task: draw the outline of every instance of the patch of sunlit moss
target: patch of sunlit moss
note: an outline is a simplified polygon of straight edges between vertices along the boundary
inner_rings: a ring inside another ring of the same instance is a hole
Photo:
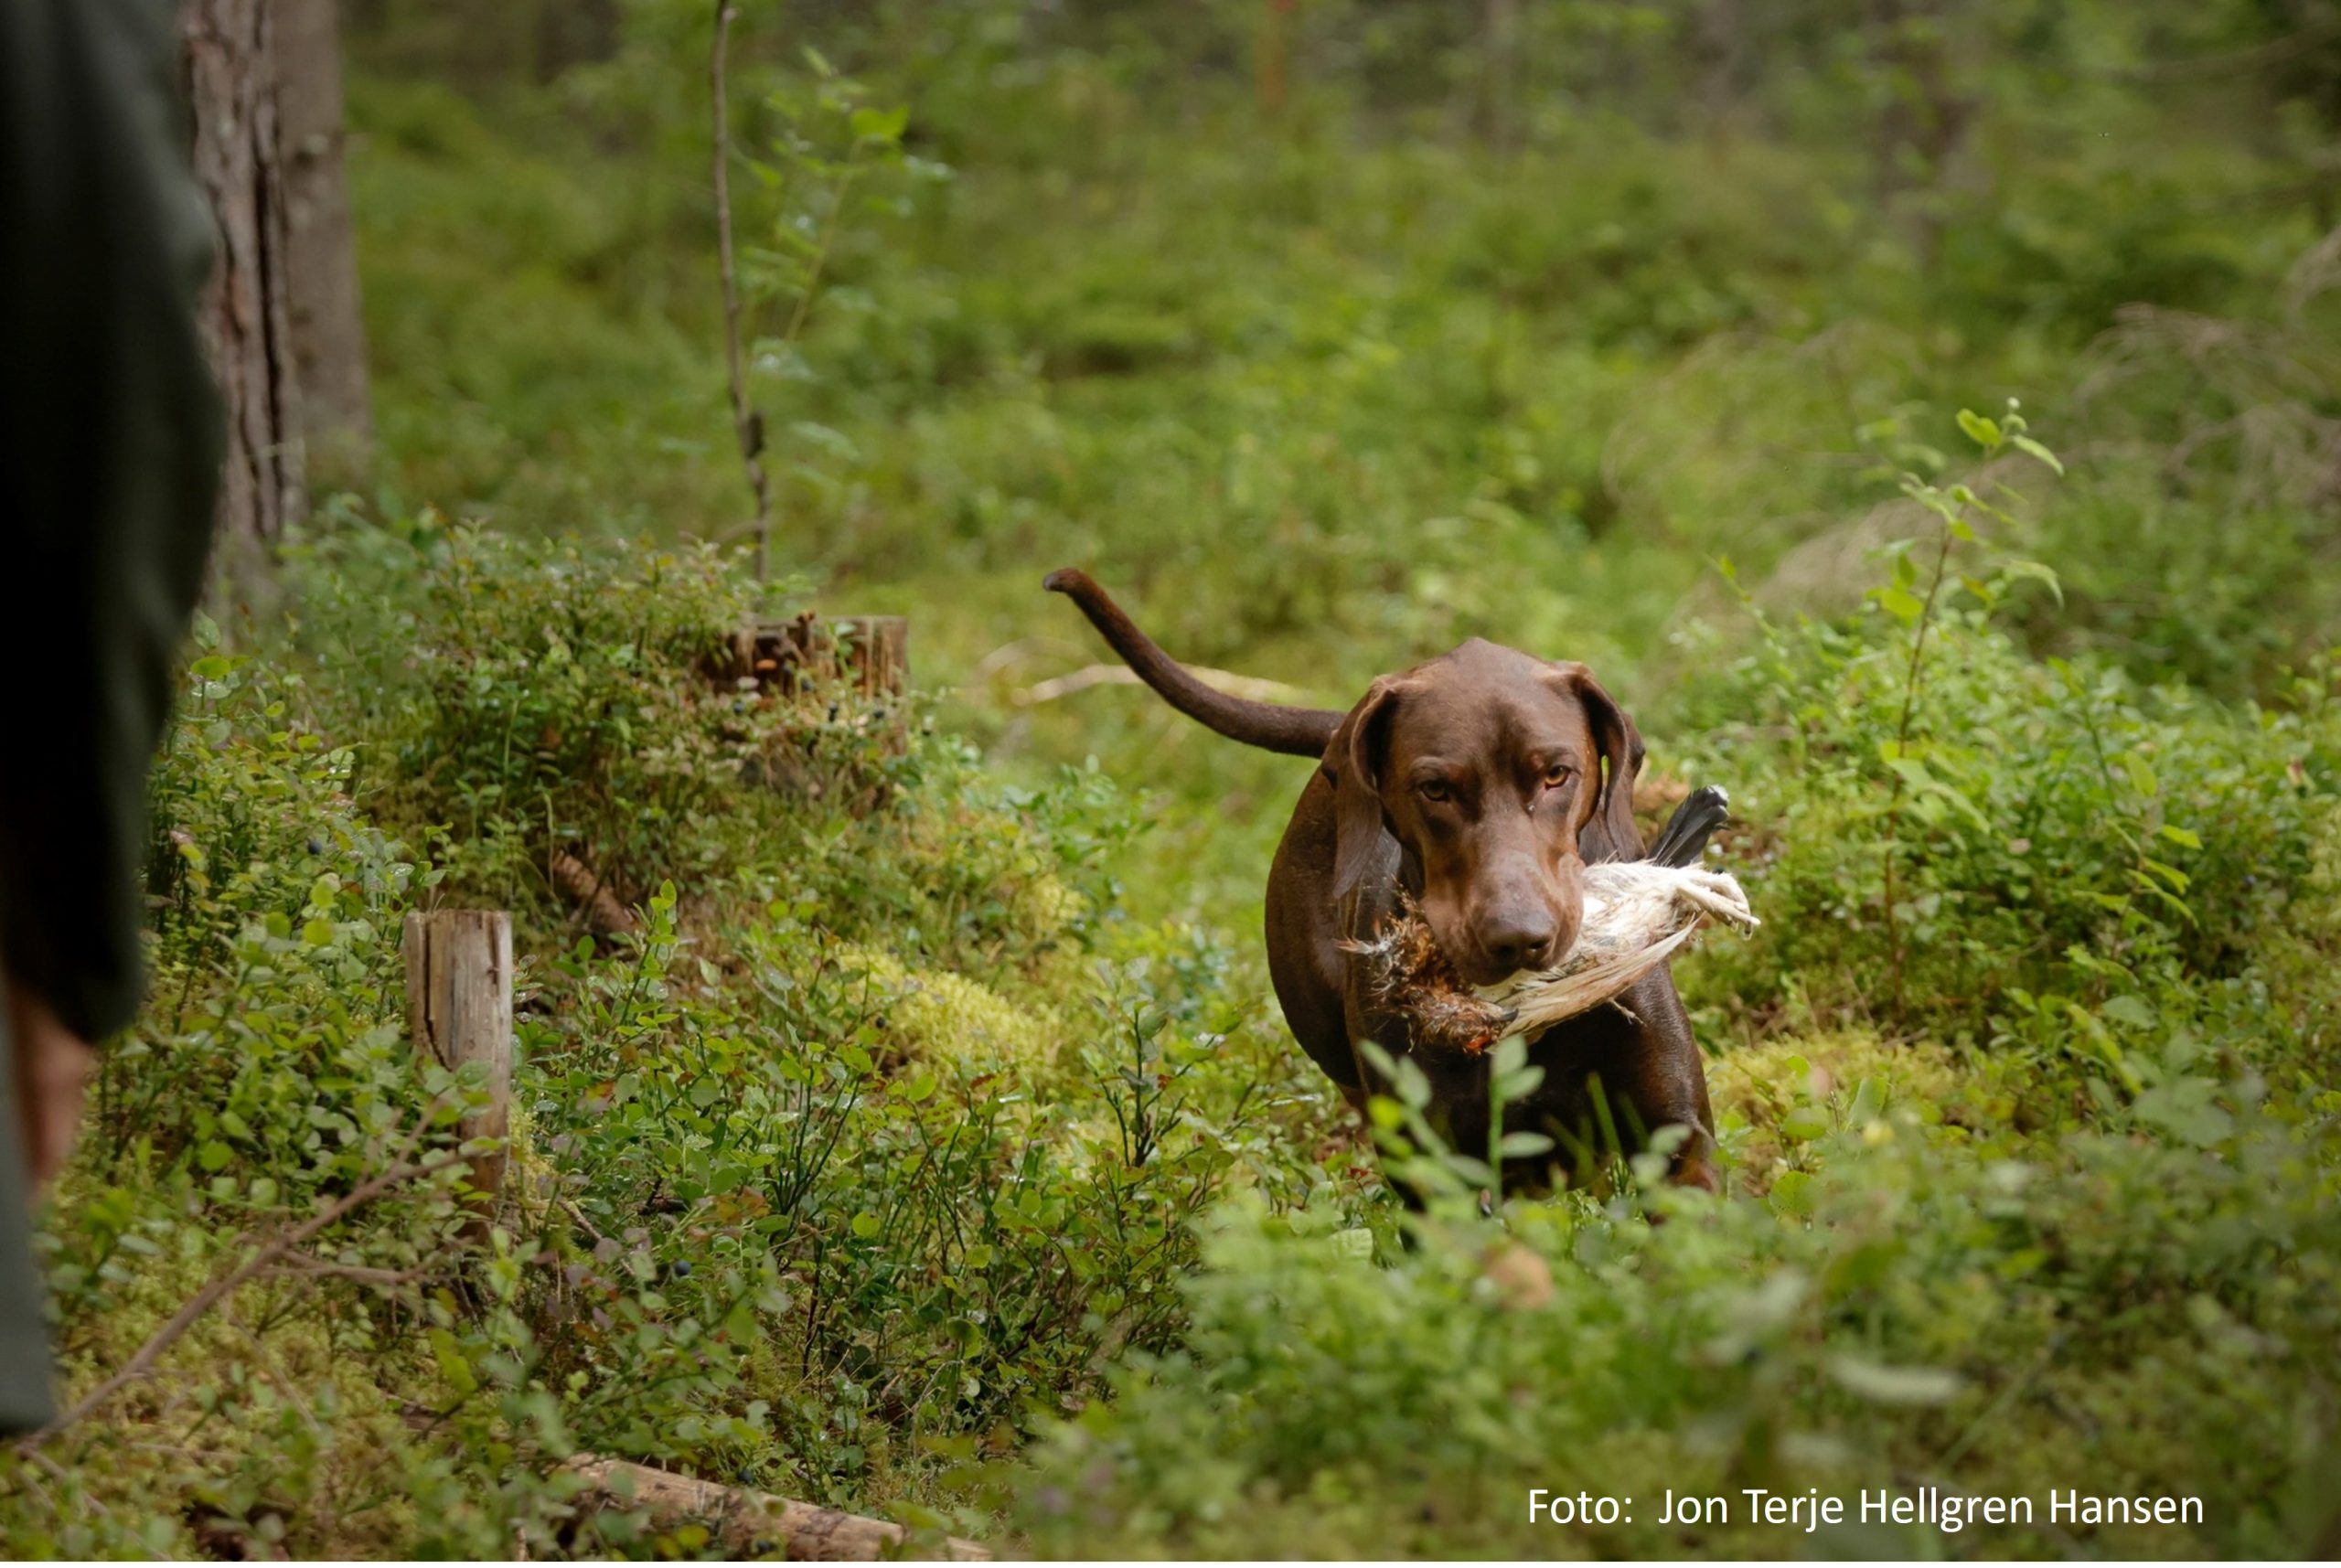
[[[845,968],[861,971],[888,994],[882,1014],[883,1036],[903,1060],[944,1062],[1036,1075],[1054,1066],[1066,1029],[1053,1009],[1032,1001],[1012,1001],[982,982],[948,970],[912,967],[893,955],[861,945],[845,948],[839,956]]]

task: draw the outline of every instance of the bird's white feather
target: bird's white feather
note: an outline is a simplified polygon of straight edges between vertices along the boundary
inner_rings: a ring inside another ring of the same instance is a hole
[[[1588,866],[1584,880],[1584,924],[1566,958],[1550,970],[1521,973],[1477,993],[1511,1014],[1502,1035],[1524,1034],[1584,1012],[1621,994],[1675,953],[1710,919],[1747,932],[1759,923],[1735,876],[1698,867],[1673,868],[1639,860]]]

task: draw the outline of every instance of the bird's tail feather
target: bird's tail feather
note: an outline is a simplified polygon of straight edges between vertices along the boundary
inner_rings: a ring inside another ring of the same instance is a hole
[[[1729,819],[1729,801],[1724,789],[1715,786],[1704,786],[1692,792],[1676,808],[1657,840],[1646,855],[1645,859],[1675,869],[1695,864],[1714,833]]]

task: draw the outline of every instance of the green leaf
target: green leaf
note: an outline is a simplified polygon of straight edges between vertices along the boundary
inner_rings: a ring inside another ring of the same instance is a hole
[[[1880,606],[1907,624],[1916,623],[1924,613],[1924,603],[1906,589],[1898,586],[1886,586],[1874,591],[1874,597]]]
[[[206,1172],[216,1172],[224,1168],[233,1157],[233,1149],[224,1142],[215,1139],[204,1144],[198,1151],[198,1162]]]
[[[1809,1217],[1814,1211],[1814,1197],[1812,1191],[1812,1178],[1804,1172],[1790,1170],[1782,1173],[1774,1179],[1768,1200],[1770,1207],[1779,1214],[1799,1218]]]
[[[2139,997],[2125,994],[2110,998],[2100,1009],[2104,1017],[2140,1029],[2153,1028],[2158,1019],[2154,1010]]]
[[[2184,1077],[2149,1089],[2137,1095],[2130,1109],[2135,1117],[2171,1135],[2182,1142],[2197,1147],[2208,1147],[2227,1138],[2233,1131],[2233,1117],[2211,1099],[2217,1086],[2207,1078]]]
[[[1798,1141],[1808,1141],[1823,1136],[1831,1130],[1831,1120],[1824,1108],[1809,1104],[1797,1107],[1782,1117],[1780,1126],[1782,1135]]]
[[[2004,442],[2004,438],[1998,422],[1962,408],[1958,413],[1957,420],[1962,431],[1987,452],[1995,451]]]
[[[476,1376],[454,1335],[444,1328],[433,1328],[428,1331],[428,1339],[435,1362],[443,1377],[454,1392],[460,1396],[468,1396],[477,1391],[478,1385]]]
[[[2157,830],[2160,836],[2186,848],[2199,849],[2203,847],[2200,837],[2192,830],[2171,824],[2164,824]]]
[[[1856,1085],[1854,1099],[1847,1115],[1849,1124],[1858,1126],[1876,1119],[1884,1110],[1887,1098],[1885,1085],[1875,1077],[1864,1077]]]
[[[2060,607],[2064,603],[2061,581],[2055,570],[2042,563],[2026,560],[2016,559],[2004,561],[2001,566],[2001,577],[2007,579],[2026,579],[2040,581],[2047,587]]]
[[[907,125],[908,111],[906,106],[898,106],[889,111],[865,107],[855,110],[850,118],[850,129],[858,139],[892,144],[898,140]]]
[[[2026,435],[2014,434],[2008,437],[2010,444],[2040,461],[2061,476],[2065,472],[2064,464],[2052,451],[2037,441]]]

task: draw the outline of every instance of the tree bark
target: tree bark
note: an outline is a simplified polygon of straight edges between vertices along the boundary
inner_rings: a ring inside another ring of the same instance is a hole
[[[361,469],[370,445],[371,427],[364,337],[351,219],[344,165],[344,106],[336,0],[273,0],[278,128],[284,194],[292,350],[302,395],[305,454],[310,467],[350,476]]]
[[[408,913],[403,931],[402,955],[407,967],[408,1023],[416,1050],[453,1072],[476,1062],[486,1070],[487,1104],[465,1110],[457,1122],[463,1141],[495,1140],[495,1150],[471,1156],[469,1179],[479,1202],[491,1209],[503,1182],[509,1125],[513,1047],[513,968],[509,914],[500,911],[445,910]]]
[[[226,403],[228,435],[220,502],[219,556],[230,580],[248,581],[305,503],[299,387],[292,344],[288,248],[278,120],[273,18],[271,0],[185,0],[179,14],[188,100],[194,120],[193,165],[220,231],[218,261],[201,309],[202,325]]]

